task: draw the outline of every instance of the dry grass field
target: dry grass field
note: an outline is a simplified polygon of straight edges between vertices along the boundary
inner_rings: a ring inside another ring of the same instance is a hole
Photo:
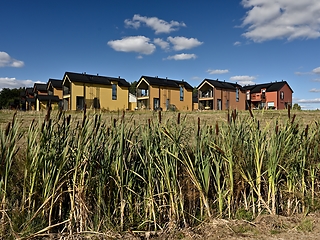
[[[196,122],[198,117],[200,118],[202,122],[211,125],[221,121],[226,121],[228,112],[226,111],[194,111],[192,112],[181,112],[181,116],[188,118],[188,120],[192,122]],[[262,111],[258,110],[254,110],[253,113],[256,118],[263,124],[267,122],[270,122],[278,118],[280,122],[284,119],[288,119],[288,110],[283,110],[279,111],[273,110]],[[43,110],[39,112],[33,111],[23,112],[25,111],[16,111],[17,118],[22,122],[22,127],[28,127],[33,119],[41,121],[43,120],[47,112]],[[298,120],[300,124],[304,125],[309,124],[309,125],[320,119],[320,111],[297,111],[291,110],[291,116],[296,115]],[[150,111],[132,111],[130,112],[126,112],[126,117],[130,117],[138,123],[147,123],[148,119],[158,118],[158,113]],[[114,118],[119,118],[122,116],[122,112],[111,112],[95,111],[87,110],[87,115],[101,114],[102,118],[108,121]],[[1,126],[11,121],[15,111],[9,110],[0,110],[0,122]],[[82,119],[83,112],[70,111],[65,113],[67,115],[71,114],[72,118],[78,119]],[[164,120],[177,116],[177,112],[162,112],[162,116]],[[249,111],[238,111],[239,116],[249,116]],[[52,113],[52,115],[58,115],[58,111]]]
[[[70,239],[142,239],[286,239],[318,239],[320,231],[319,215],[320,205],[320,136],[319,121],[320,111],[252,111],[252,117],[249,111],[179,112],[152,112],[148,111],[122,112],[87,112],[26,112],[0,111],[0,239],[27,239],[51,237]]]

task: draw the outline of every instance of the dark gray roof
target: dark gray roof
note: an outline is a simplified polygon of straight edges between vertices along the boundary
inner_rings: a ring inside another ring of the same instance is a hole
[[[32,88],[36,91],[47,91],[47,84],[38,83],[34,83],[34,88]]]
[[[58,96],[50,95],[38,95],[37,98],[39,101],[48,101],[55,102],[59,102],[60,100]]]
[[[26,93],[32,95],[33,95],[33,88],[26,88]]]
[[[139,81],[143,78],[151,85],[156,86],[165,86],[175,88],[180,88],[180,85],[182,85],[187,89],[193,89],[193,87],[188,83],[184,81],[168,79],[166,77],[165,79],[163,78],[154,77],[146,76],[141,76],[140,80]]]
[[[286,83],[292,92],[294,92],[293,91],[289,85],[286,81],[281,81],[279,82],[275,82],[260,84],[244,86],[245,91],[246,90],[250,90],[251,93],[260,93],[261,91],[261,89],[266,89],[266,92],[271,92],[280,90]]]
[[[35,98],[28,98],[27,96],[26,100],[27,102],[34,103],[35,102]]]
[[[227,82],[223,81],[208,79],[204,79],[199,85],[197,88],[199,88],[205,81],[209,83],[215,87],[218,88],[225,89],[236,90],[237,88],[241,90],[243,90],[243,87],[240,85],[236,83]]]
[[[49,85],[51,83],[52,86],[57,89],[62,89],[62,82],[63,82],[62,80],[54,79],[49,79],[47,85]]]
[[[96,84],[111,85],[112,80],[113,81],[117,81],[119,86],[130,87],[130,83],[128,83],[125,79],[118,77],[120,78],[109,77],[96,75],[92,75],[83,73],[80,73],[66,72],[63,79],[65,79],[65,78],[67,75],[71,82],[79,82],[92,84]]]

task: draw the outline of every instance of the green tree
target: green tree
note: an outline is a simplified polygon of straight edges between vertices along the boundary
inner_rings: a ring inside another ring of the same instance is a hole
[[[3,88],[0,92],[0,109],[3,108],[9,108],[10,106],[10,104],[19,105],[20,101],[20,94],[24,89],[25,88],[21,88],[17,89],[18,88],[11,89],[7,88]]]
[[[294,110],[301,110],[301,106],[297,103],[295,103],[292,108]]]
[[[129,88],[129,92],[132,94],[136,95],[136,91],[137,81],[135,81],[131,83]]]

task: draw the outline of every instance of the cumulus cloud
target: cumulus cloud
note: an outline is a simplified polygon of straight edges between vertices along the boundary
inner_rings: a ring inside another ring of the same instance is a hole
[[[126,26],[129,27],[138,28],[143,24],[151,28],[155,31],[156,34],[165,33],[169,33],[173,31],[175,31],[179,29],[179,27],[186,27],[185,23],[181,22],[173,21],[168,22],[164,20],[160,19],[156,17],[152,17],[140,16],[139,14],[135,14],[132,19],[127,19],[124,21]]]
[[[198,58],[197,57],[195,54],[189,54],[181,53],[183,54],[178,54],[171,56],[167,57],[168,60],[186,60]]]
[[[241,44],[241,42],[237,41],[236,42],[235,41],[233,45],[236,46],[240,46]]]
[[[209,69],[206,71],[210,74],[224,74],[229,72],[229,70],[225,69],[223,70],[219,69],[211,70],[213,69]]]
[[[6,88],[10,88],[10,89],[14,88],[27,87],[33,87],[34,83],[44,83],[44,82],[28,80],[19,80],[15,78],[4,77],[0,77],[0,89]]]
[[[314,69],[311,71],[316,74],[320,74],[320,67],[318,67]]]
[[[233,81],[234,81],[241,85],[249,85],[254,84],[254,80],[257,78],[253,76],[241,75],[236,76],[230,77],[230,80]]]
[[[243,35],[243,36],[256,42],[261,42],[274,39],[284,39],[291,40],[300,38],[305,39],[312,39],[320,37],[320,0],[314,0],[292,1],[288,0],[242,0],[243,7],[249,9],[246,14],[243,21],[242,26],[248,26],[247,30]]]
[[[150,43],[150,39],[144,36],[129,36],[131,37],[127,37],[120,39],[122,40],[112,40],[108,42],[108,45],[116,51],[127,52],[136,52],[142,54],[148,55],[154,53],[155,49],[156,48],[154,44]]]
[[[170,46],[169,48],[169,43],[160,38],[155,38],[154,41],[155,44],[159,46],[164,50],[169,50]]]
[[[167,38],[168,41],[173,44],[173,49],[177,51],[194,48],[195,47],[199,46],[204,43],[202,41],[201,43],[198,39],[194,38],[188,38],[179,36],[177,37],[171,37],[171,36]]]
[[[19,60],[17,60],[11,57],[8,53],[4,52],[1,52],[0,50],[0,67],[22,67],[24,66],[24,62]]]

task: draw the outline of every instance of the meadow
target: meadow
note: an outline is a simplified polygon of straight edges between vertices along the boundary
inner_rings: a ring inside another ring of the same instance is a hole
[[[211,112],[95,112],[91,111],[77,112],[23,112],[1,111],[0,116],[0,238],[5,239],[29,239],[57,234],[70,236],[77,233],[88,233],[106,237],[109,232],[116,233],[131,232],[135,234],[161,231],[168,229],[194,227],[209,219],[243,219],[251,221],[262,215],[278,216],[291,216],[318,212],[320,205],[319,187],[320,153],[319,111],[238,111]]]

